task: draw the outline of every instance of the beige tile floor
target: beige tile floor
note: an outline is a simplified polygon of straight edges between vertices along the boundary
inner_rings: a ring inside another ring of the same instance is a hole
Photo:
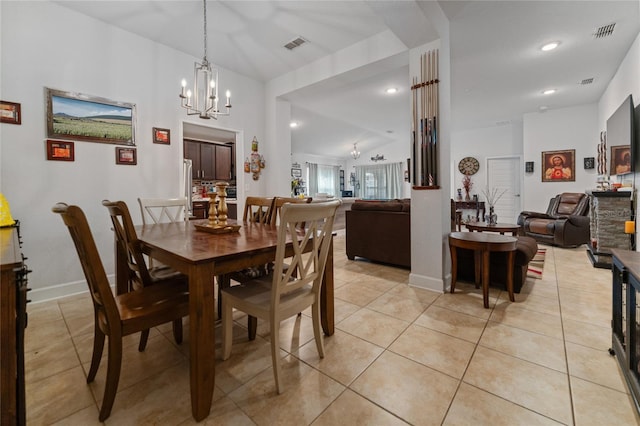
[[[318,358],[308,313],[283,323],[280,341],[285,390],[280,396],[274,390],[267,326],[260,324],[256,341],[247,341],[244,317],[237,315],[232,356],[223,363],[217,343],[216,386],[210,416],[202,423],[214,425],[352,425],[541,425],[634,425],[640,423],[616,361],[607,351],[610,346],[611,271],[592,268],[583,249],[563,249],[548,247],[542,280],[529,279],[513,304],[503,291],[491,290],[491,309],[482,308],[482,294],[471,285],[460,283],[455,294],[440,294],[409,287],[407,270],[346,259],[343,236],[336,237],[336,334],[325,339],[325,359]],[[98,423],[98,407],[102,397],[106,365],[104,359],[94,384],[86,385],[86,374],[90,360],[93,322],[91,303],[86,295],[29,305],[29,325],[26,334],[27,424],[89,425]],[[168,325],[153,330],[145,353],[137,352],[137,335],[127,338],[118,395],[108,425],[142,424],[185,425],[194,423],[190,412],[188,344],[175,345]]]

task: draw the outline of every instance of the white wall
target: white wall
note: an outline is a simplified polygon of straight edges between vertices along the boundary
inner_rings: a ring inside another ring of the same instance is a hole
[[[534,172],[525,174],[524,180],[523,203],[523,210],[546,211],[550,199],[561,192],[583,192],[590,189],[594,189],[596,185],[596,169],[585,170],[583,166],[583,158],[588,157],[597,157],[596,149],[599,142],[599,134],[596,104],[587,104],[574,107],[552,110],[541,113],[533,113],[525,114],[523,118],[523,125],[524,161],[534,161]],[[568,150],[575,149],[575,182],[542,182],[542,152],[547,151]]]
[[[458,163],[462,158],[470,156],[475,158],[480,162],[480,167],[477,173],[471,176],[473,185],[470,195],[477,194],[482,201],[482,190],[487,186],[487,158],[515,155],[521,155],[523,148],[522,123],[518,122],[507,125],[452,132],[451,139],[451,198],[456,198],[458,188],[462,189],[463,196],[462,182],[463,174],[458,171]]]
[[[51,212],[51,206],[60,201],[81,205],[87,215],[107,271],[113,272],[113,237],[107,212],[101,205],[102,199],[123,200],[130,206],[135,223],[141,223],[136,198],[142,196],[175,196],[179,194],[182,163],[181,123],[185,120],[203,123],[199,118],[187,118],[178,98],[180,78],[192,76],[194,60],[200,60],[49,2],[0,2],[2,77],[0,91],[2,100],[22,103],[22,125],[0,124],[0,189],[10,204],[12,215],[21,221],[25,255],[29,257],[31,297],[34,301],[87,289],[69,234],[59,218]],[[46,161],[46,152],[45,87],[81,93],[137,104],[137,166],[115,165],[115,145],[75,141],[75,162]],[[226,70],[220,69],[220,85],[233,91],[234,103],[232,116],[205,123],[241,131],[245,138],[238,152],[249,152],[250,141],[255,134],[262,143],[264,139],[264,84]],[[151,134],[153,126],[171,129],[171,145],[152,144]],[[263,170],[263,177],[273,169]],[[256,184],[249,180],[249,187]]]

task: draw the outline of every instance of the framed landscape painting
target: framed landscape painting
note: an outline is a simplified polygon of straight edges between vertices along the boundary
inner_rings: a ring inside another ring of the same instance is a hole
[[[550,182],[575,181],[575,149],[570,150],[552,151],[542,152],[542,182]]]
[[[46,88],[47,114],[47,136],[51,138],[135,146],[135,134],[136,108],[135,104],[112,101],[107,99],[76,93],[62,91]]]

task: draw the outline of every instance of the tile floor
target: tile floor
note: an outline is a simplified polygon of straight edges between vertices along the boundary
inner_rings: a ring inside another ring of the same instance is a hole
[[[278,396],[274,389],[267,328],[261,323],[256,341],[247,342],[244,317],[237,316],[232,357],[223,363],[217,344],[216,385],[210,416],[202,423],[213,425],[352,425],[543,425],[634,425],[640,423],[615,359],[607,353],[610,343],[610,271],[592,268],[583,249],[548,248],[542,281],[529,279],[513,304],[502,291],[491,290],[491,309],[483,309],[481,292],[462,282],[455,294],[440,294],[408,287],[408,271],[345,258],[343,236],[336,237],[336,334],[325,340],[325,359],[318,358],[308,313],[283,323],[281,338],[285,392]],[[104,359],[94,384],[85,384],[91,353],[93,318],[88,295],[29,305],[29,326],[26,333],[27,424],[96,425],[107,363]],[[144,424],[186,425],[195,423],[191,416],[188,373],[188,344],[175,345],[168,325],[153,330],[145,353],[137,352],[137,335],[127,338],[118,395],[108,425]]]

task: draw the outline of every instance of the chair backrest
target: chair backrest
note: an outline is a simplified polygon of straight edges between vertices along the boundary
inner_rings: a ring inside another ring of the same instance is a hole
[[[103,200],[102,203],[108,210],[111,218],[117,242],[128,253],[128,264],[130,272],[130,278],[133,282],[135,288],[139,288],[144,287],[146,283],[152,282],[140,245],[128,208],[125,202],[119,201],[112,202],[108,200]]]
[[[286,203],[292,203],[296,204],[305,203],[312,203],[312,197],[301,198],[287,197],[275,197],[273,208],[271,214],[270,222],[272,225],[276,225],[278,221],[281,214],[281,210],[282,206]]]
[[[285,203],[282,208],[278,236],[272,288],[272,306],[273,312],[277,312],[279,303],[284,295],[312,283],[311,290],[315,295],[319,292],[332,236],[333,225],[336,211],[341,202],[336,200],[329,202],[306,204],[299,204]],[[287,257],[286,245],[290,239],[293,243],[293,256],[287,258],[288,265],[284,271],[284,258]],[[310,252],[303,255],[303,250],[308,244],[312,244],[313,248]],[[300,230],[299,225],[303,221],[306,225],[305,230]]]
[[[552,211],[547,213],[548,215],[555,216],[586,215],[589,207],[587,194],[583,193],[566,193],[559,194],[551,204],[549,208]]]
[[[72,237],[89,289],[93,302],[96,317],[101,316],[110,329],[120,323],[120,318],[105,270],[84,212],[78,206],[59,203],[52,208],[53,213],[60,214]]]
[[[160,223],[164,221],[175,222],[188,220],[188,214],[187,197],[182,197],[180,198],[138,198],[138,202],[140,206],[143,224],[154,223]],[[148,222],[150,218],[152,222]]]
[[[271,197],[259,197],[247,196],[245,202],[245,206],[243,216],[243,221],[246,222],[269,223],[275,199]]]

